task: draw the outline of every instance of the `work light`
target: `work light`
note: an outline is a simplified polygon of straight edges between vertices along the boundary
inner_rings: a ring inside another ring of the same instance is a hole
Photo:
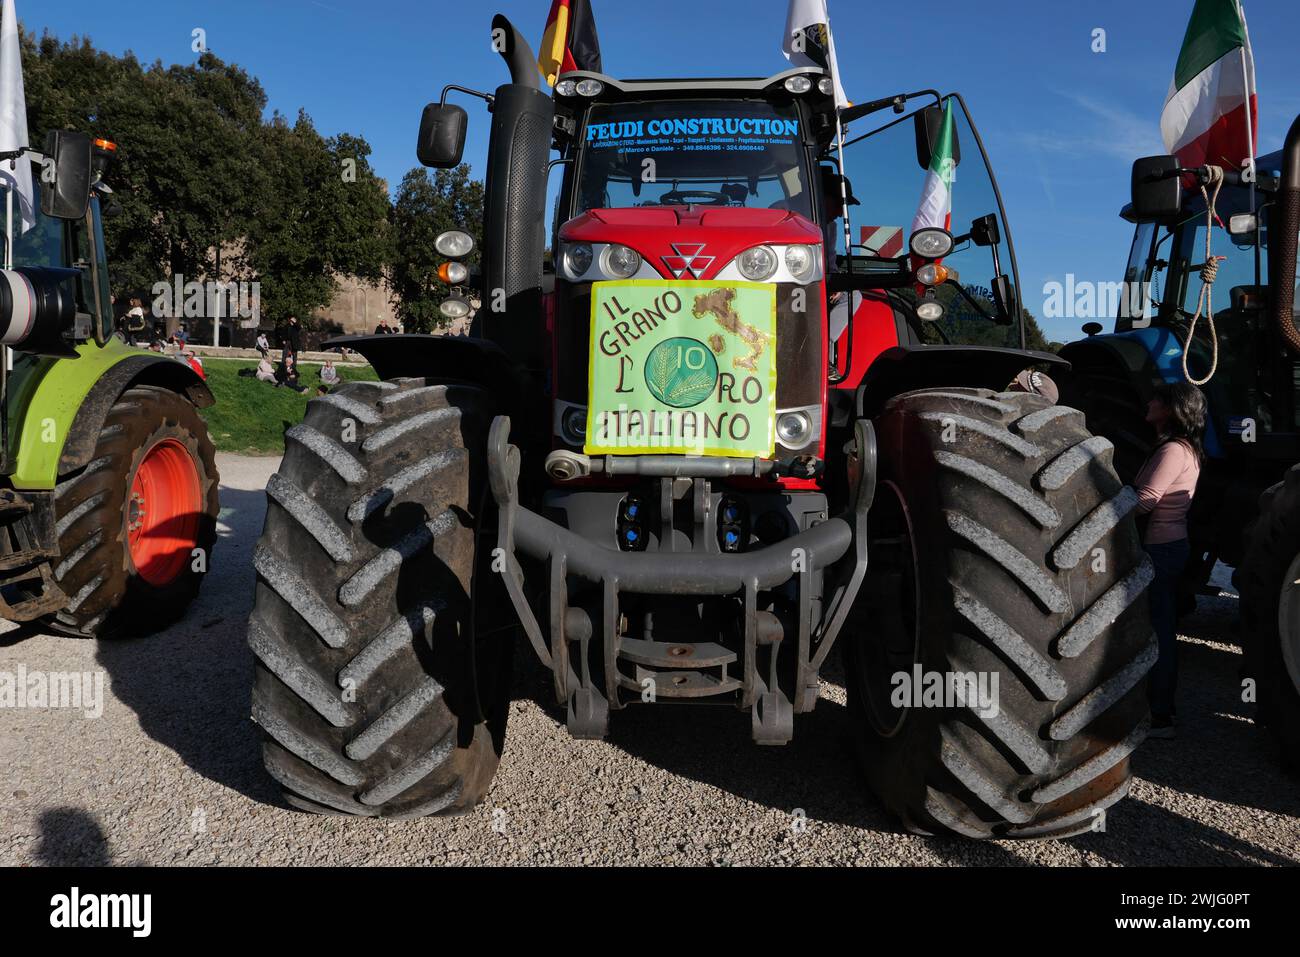
[[[929,259],[941,258],[949,253],[953,246],[953,237],[947,230],[936,227],[928,227],[917,230],[911,235],[910,242],[911,251],[919,257]]]
[[[468,255],[474,248],[473,238],[466,232],[459,230],[449,230],[438,235],[435,240],[435,249],[442,255],[449,258],[461,258]]]

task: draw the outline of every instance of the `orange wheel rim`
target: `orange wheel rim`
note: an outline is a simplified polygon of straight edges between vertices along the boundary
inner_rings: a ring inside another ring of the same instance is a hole
[[[197,543],[197,534],[202,506],[198,471],[189,450],[178,440],[168,438],[155,443],[146,453],[136,470],[126,507],[127,538],[130,556],[139,576],[153,586],[165,586],[178,578],[191,558]]]

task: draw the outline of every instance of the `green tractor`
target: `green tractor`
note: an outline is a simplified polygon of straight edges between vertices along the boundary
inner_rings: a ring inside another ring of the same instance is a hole
[[[1210,182],[1210,169],[1183,170],[1173,156],[1145,157],[1134,162],[1131,202],[1121,214],[1136,226],[1114,332],[1103,335],[1097,322],[1084,325],[1088,337],[1060,350],[1074,369],[1063,385],[1063,399],[1086,412],[1089,429],[1115,443],[1115,464],[1121,478],[1131,482],[1155,442],[1143,412],[1155,386],[1189,377],[1203,384],[1209,412],[1205,445],[1207,457],[1188,522],[1192,554],[1185,582],[1185,609],[1207,582],[1217,560],[1234,567],[1241,600],[1244,651],[1262,717],[1277,735],[1286,760],[1300,766],[1300,464],[1300,344],[1296,308],[1297,233],[1300,228],[1300,117],[1292,125],[1281,150],[1256,158],[1254,186],[1237,171],[1226,170],[1209,228],[1213,252],[1227,255],[1218,265],[1212,324],[1203,316],[1194,336],[1191,329],[1201,288],[1200,269],[1206,254],[1207,209],[1200,190],[1183,188],[1186,181]]]
[[[208,387],[187,364],[130,346],[115,332],[102,223],[101,198],[111,194],[102,177],[117,146],[81,133],[54,130],[47,138],[43,155],[26,148],[2,154],[3,164],[32,163],[34,224],[21,229],[18,194],[9,194],[3,270],[0,274],[0,390],[0,617],[17,622],[37,621],[58,632],[85,637],[108,637],[151,632],[177,619],[197,593],[215,541],[219,491],[214,449],[198,410],[215,401]]]

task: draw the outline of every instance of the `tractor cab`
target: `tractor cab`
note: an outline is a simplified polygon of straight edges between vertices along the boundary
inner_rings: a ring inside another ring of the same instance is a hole
[[[557,448],[591,452],[590,430],[637,422],[634,408],[621,412],[629,372],[643,363],[637,343],[660,313],[592,311],[592,284],[652,282],[703,283],[725,280],[763,284],[775,293],[775,347],[770,368],[756,346],[723,363],[714,381],[720,396],[747,389],[751,407],[764,399],[753,376],[774,377],[775,443],[758,456],[813,470],[819,467],[830,417],[847,418],[875,360],[889,349],[913,350],[926,345],[1024,347],[1014,253],[995,181],[961,96],[942,97],[930,91],[888,98],[851,109],[846,145],[840,152],[830,78],[817,69],[797,68],[761,80],[623,80],[581,71],[561,75],[554,92],[556,165],[565,171],[549,231],[554,273],[552,370],[556,404],[552,425]],[[951,208],[941,226],[914,238],[910,230],[932,164],[950,166]],[[605,364],[613,366],[605,407],[589,410],[589,378]],[[697,341],[720,357],[717,329],[702,333]],[[652,445],[621,434],[629,451],[648,451]],[[714,363],[702,350],[691,357],[711,376]],[[754,425],[733,414],[729,425],[754,433]],[[942,158],[935,154],[946,121],[950,128]],[[554,462],[568,476],[574,460],[564,454]],[[895,116],[875,123],[869,115],[890,107]],[[730,427],[710,419],[701,428]]]
[[[1209,405],[1205,447],[1212,461],[1239,461],[1263,480],[1281,463],[1300,459],[1300,353],[1286,343],[1287,327],[1294,329],[1296,223],[1277,203],[1287,151],[1281,150],[1256,158],[1255,187],[1231,170],[1218,194],[1208,230],[1211,254],[1218,261],[1210,315],[1202,315],[1191,334],[1202,289],[1202,265],[1206,262],[1207,205],[1193,173],[1172,174],[1174,157],[1148,157],[1135,162],[1133,199],[1120,213],[1135,228],[1121,284],[1116,284],[1113,332],[1102,336],[1099,322],[1083,326],[1089,337],[1068,345],[1061,354],[1074,363],[1077,381],[1093,383],[1085,392],[1110,394],[1110,413],[1078,398],[1104,433],[1115,438],[1119,471],[1131,479],[1149,451],[1153,439],[1140,419],[1147,400],[1157,384],[1190,378],[1201,384]],[[1284,306],[1289,324],[1276,314]],[[1278,292],[1290,290],[1283,305]]]
[[[1214,287],[1213,316],[1217,339],[1217,368],[1205,388],[1213,417],[1208,436],[1211,455],[1224,458],[1232,451],[1294,459],[1300,456],[1300,355],[1278,346],[1269,307],[1271,258],[1281,255],[1295,256],[1295,236],[1290,237],[1287,253],[1281,251],[1283,234],[1269,225],[1277,216],[1276,196],[1283,163],[1282,150],[1256,159],[1257,179],[1253,192],[1247,182],[1225,183],[1217,199],[1210,234],[1211,253],[1220,258]],[[1206,204],[1198,189],[1186,190],[1178,213],[1152,218],[1128,203],[1120,214],[1135,225],[1114,331],[1146,346],[1155,356],[1155,367],[1161,375],[1181,377],[1182,354],[1197,307],[1206,245]],[[1207,375],[1214,357],[1204,317],[1187,356],[1188,371],[1199,380]],[[1244,429],[1255,441],[1239,442]]]
[[[1300,334],[1296,329],[1295,290],[1299,210],[1289,198],[1300,180],[1300,124],[1293,124],[1282,150],[1256,158],[1254,183],[1235,170],[1226,170],[1207,226],[1206,195],[1214,195],[1208,167],[1183,170],[1173,156],[1146,157],[1134,161],[1131,200],[1120,213],[1135,229],[1122,283],[1116,283],[1114,331],[1103,335],[1100,323],[1090,321],[1082,329],[1088,336],[1064,347],[1060,354],[1074,365],[1062,395],[1087,413],[1089,428],[1113,442],[1116,471],[1129,482],[1135,477],[1157,439],[1144,420],[1148,400],[1159,384],[1189,380],[1199,385],[1209,406],[1204,443],[1207,457],[1190,517],[1194,561],[1188,573],[1197,585],[1207,578],[1216,559],[1235,565],[1242,558],[1242,532],[1258,514],[1258,497],[1300,457]],[[1217,261],[1210,311],[1196,319],[1202,291],[1208,229],[1211,256]]]

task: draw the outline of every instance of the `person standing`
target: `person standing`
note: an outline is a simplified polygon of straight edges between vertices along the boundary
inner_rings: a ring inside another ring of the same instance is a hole
[[[130,308],[127,313],[124,325],[129,344],[133,346],[140,344],[140,340],[147,337],[148,329],[148,322],[143,307],[141,299],[134,297],[130,299]]]
[[[302,329],[295,315],[292,314],[288,316],[282,343],[285,350],[289,351],[296,359],[302,349]]]
[[[1177,667],[1177,614],[1179,581],[1190,556],[1187,517],[1195,491],[1203,458],[1202,440],[1206,417],[1206,401],[1200,390],[1185,381],[1159,385],[1149,403],[1145,420],[1155,429],[1159,442],[1134,482],[1139,516],[1147,516],[1142,542],[1154,568],[1154,577],[1148,591],[1152,624],[1158,640],[1159,657],[1149,679],[1148,694],[1152,715],[1150,737],[1172,739],[1175,735]]]

